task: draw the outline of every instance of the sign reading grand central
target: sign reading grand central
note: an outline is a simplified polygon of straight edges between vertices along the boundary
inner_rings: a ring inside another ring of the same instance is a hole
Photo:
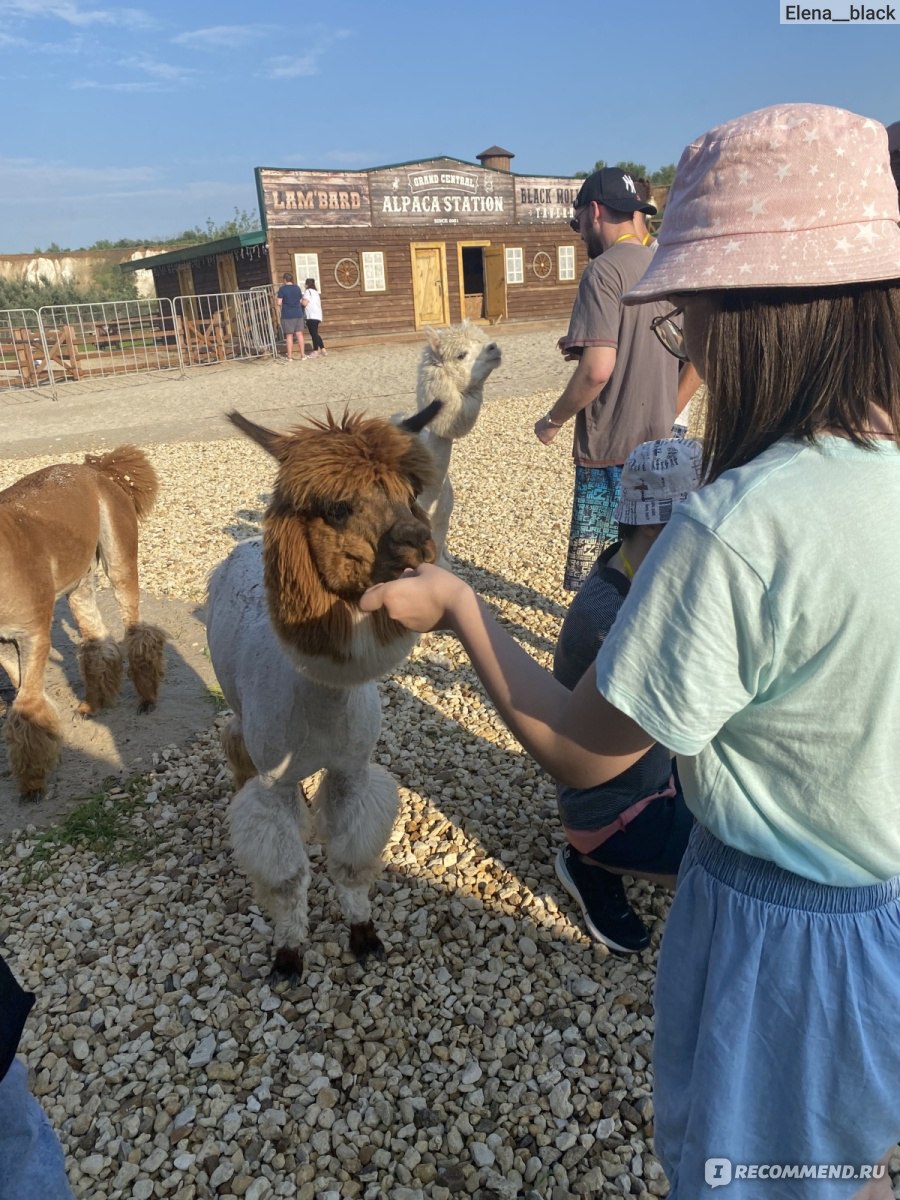
[[[332,172],[261,168],[255,169],[261,208],[268,228],[323,226],[361,226],[376,227],[537,224],[567,221],[581,181],[564,178],[514,176],[506,172],[487,169],[453,159],[443,158],[361,172]]]

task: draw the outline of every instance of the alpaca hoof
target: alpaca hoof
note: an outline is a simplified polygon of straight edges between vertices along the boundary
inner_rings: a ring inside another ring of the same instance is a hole
[[[297,983],[301,981],[303,970],[303,958],[298,950],[287,947],[281,947],[276,952],[274,962],[269,978],[270,982],[286,981],[290,983]]]
[[[25,804],[29,804],[36,803],[43,799],[45,794],[45,788],[31,788],[27,790],[22,790],[19,797],[20,801]]]
[[[137,710],[139,715],[144,715],[153,711],[156,707],[155,702],[147,700],[140,702]]]
[[[370,921],[350,925],[350,949],[357,960],[362,961],[369,957],[383,958],[385,954],[385,947],[376,933],[374,923]]]

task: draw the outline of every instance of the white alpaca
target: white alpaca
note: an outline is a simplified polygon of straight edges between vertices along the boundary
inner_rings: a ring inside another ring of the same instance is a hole
[[[381,726],[381,705],[375,681],[403,662],[417,638],[381,612],[362,614],[356,604],[368,585],[398,577],[406,568],[435,560],[436,551],[416,495],[432,483],[434,470],[428,449],[415,434],[434,409],[399,427],[385,420],[346,414],[278,435],[232,412],[230,419],[278,460],[278,474],[261,537],[238,545],[209,578],[207,628],[212,665],[233,714],[222,739],[238,787],[230,808],[231,837],[237,862],[254,880],[259,903],[274,920],[275,973],[294,977],[302,972],[302,948],[309,934],[308,897],[310,866],[304,844],[309,820],[300,782],[320,769],[326,772],[314,798],[317,834],[327,846],[328,870],[350,930],[350,948],[358,958],[384,951],[373,924],[367,889],[378,872],[399,804],[394,777],[370,760]]]
[[[420,360],[417,390],[417,407],[420,412],[436,401],[442,401],[442,408],[422,435],[432,453],[438,473],[437,483],[420,495],[419,502],[429,517],[440,560],[445,563],[449,560],[445,549],[454,500],[449,471],[453,442],[466,436],[474,427],[481,409],[484,382],[501,361],[501,350],[495,342],[489,342],[478,326],[466,321],[461,324],[441,331],[426,329],[427,344]]]

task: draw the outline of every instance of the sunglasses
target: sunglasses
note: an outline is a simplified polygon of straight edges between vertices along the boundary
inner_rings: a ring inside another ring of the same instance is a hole
[[[584,206],[579,210],[577,215],[568,221],[569,226],[575,233],[580,233],[581,228],[580,221],[580,216],[587,206]]]
[[[651,320],[651,328],[661,343],[667,351],[682,362],[688,361],[689,357],[686,351],[682,325],[676,322],[676,318],[682,316],[684,309],[681,305],[668,313],[657,316]]]

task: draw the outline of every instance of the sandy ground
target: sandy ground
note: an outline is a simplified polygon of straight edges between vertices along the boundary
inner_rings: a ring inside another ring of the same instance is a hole
[[[3,423],[3,458],[0,462],[0,488],[39,466],[130,441],[162,449],[154,458],[161,482],[161,497],[142,540],[142,617],[161,626],[168,635],[167,676],[156,711],[138,716],[133,690],[127,679],[118,702],[90,721],[75,714],[81,691],[75,655],[77,633],[65,600],[57,606],[46,688],[62,717],[65,743],[59,767],[43,799],[23,805],[9,772],[5,746],[0,738],[0,838],[29,824],[45,827],[108,781],[148,770],[153,752],[169,744],[183,744],[208,727],[214,711],[214,685],[200,612],[206,568],[186,582],[181,557],[170,550],[192,536],[177,502],[186,486],[196,489],[198,505],[204,506],[204,479],[190,478],[196,467],[184,468],[174,444],[240,439],[229,457],[228,476],[240,476],[242,460],[259,470],[260,453],[238,436],[222,414],[235,407],[258,422],[283,429],[328,407],[341,412],[345,405],[387,415],[414,410],[416,375],[422,340],[336,349],[325,358],[293,363],[267,360],[194,368],[183,378],[171,374],[63,385],[56,402],[42,391],[0,393],[0,419]],[[489,330],[488,337],[502,345],[503,362],[486,384],[485,406],[521,395],[523,424],[529,425],[542,413],[541,391],[562,389],[571,370],[555,350],[556,329],[543,327]],[[265,500],[261,493],[259,507],[222,512],[217,528],[222,557],[236,539],[255,533]],[[100,592],[102,612],[115,636],[121,635],[121,623],[109,589]],[[0,667],[0,700],[11,701],[14,692]],[[209,487],[223,487],[211,464]]]
[[[144,444],[174,441],[204,441],[236,436],[223,414],[236,407],[253,419],[282,429],[308,415],[321,415],[327,405],[340,412],[345,406],[387,415],[414,409],[417,367],[424,338],[339,348],[329,351],[328,357],[297,362],[267,359],[192,368],[182,378],[173,372],[61,384],[56,402],[46,389],[0,392],[0,435],[3,459],[24,459],[39,455],[110,447],[126,440]],[[492,376],[486,391],[486,403],[554,388],[561,390],[572,372],[556,349],[556,340],[566,329],[547,323],[490,328],[485,335],[502,346],[503,362]]]

